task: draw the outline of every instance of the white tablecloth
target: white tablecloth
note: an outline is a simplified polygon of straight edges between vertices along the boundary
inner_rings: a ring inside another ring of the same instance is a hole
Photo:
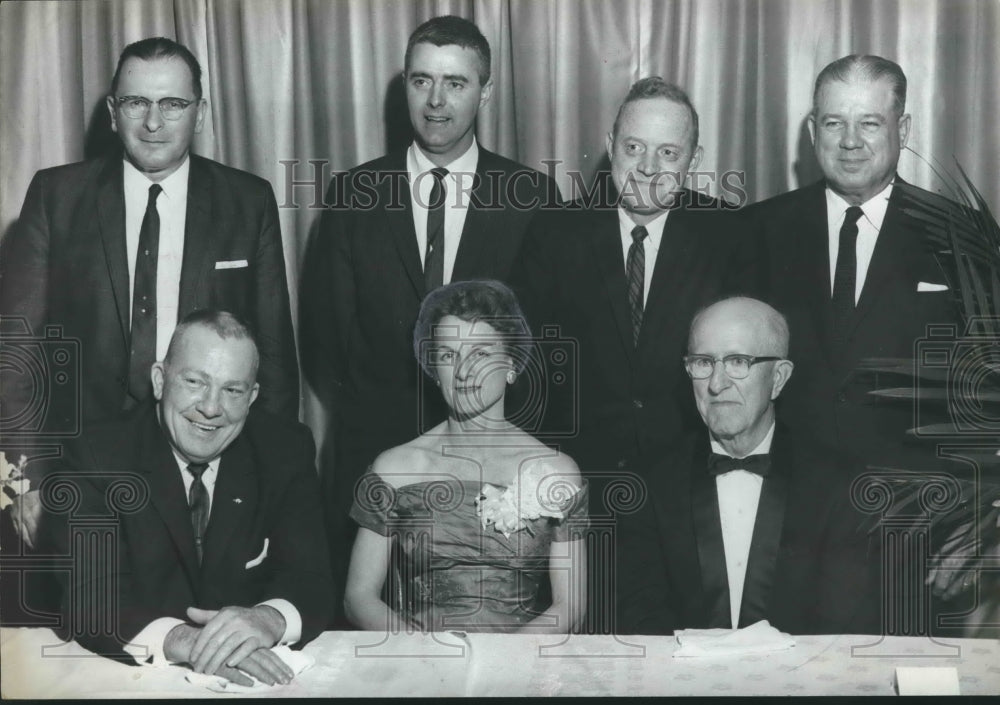
[[[935,641],[925,638],[850,636],[798,636],[795,648],[771,654],[733,658],[672,659],[678,645],[672,637],[637,637],[575,636],[564,638],[495,634],[384,635],[366,632],[326,632],[305,648],[317,661],[290,685],[261,689],[262,697],[365,696],[733,695],[894,695],[896,667],[956,667],[962,694],[1000,695],[1000,641],[957,639]],[[48,629],[0,629],[1,693],[6,698],[45,698],[224,697],[185,680],[185,668],[131,667],[91,655],[75,643],[63,644]]]

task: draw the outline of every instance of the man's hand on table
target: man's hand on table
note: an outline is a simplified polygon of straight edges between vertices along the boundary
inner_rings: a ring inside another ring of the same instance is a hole
[[[238,684],[249,686],[253,683],[242,671],[269,685],[289,683],[295,674],[270,648],[278,642],[285,629],[284,619],[278,611],[266,605],[259,605],[252,608],[226,607],[221,610],[203,610],[192,607],[187,610],[188,618],[203,626],[178,625],[169,633],[164,644],[164,653],[170,661],[188,662],[195,672],[221,675]]]

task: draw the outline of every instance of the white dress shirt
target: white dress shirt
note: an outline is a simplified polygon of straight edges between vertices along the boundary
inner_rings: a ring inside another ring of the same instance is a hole
[[[173,617],[157,618],[145,627],[123,649],[140,663],[146,664],[148,659],[152,657],[150,664],[158,667],[169,665],[163,650],[166,637],[174,627],[185,622]],[[302,622],[300,613],[292,603],[282,598],[274,598],[258,603],[276,609],[285,620],[285,631],[277,644],[294,644],[301,639]],[[202,480],[209,498],[209,514],[211,514],[212,502],[221,458],[215,458],[202,473]],[[179,469],[184,486],[185,496],[189,495],[190,489],[194,481],[194,476],[187,468],[189,462],[174,452],[174,457]]]
[[[473,182],[478,162],[479,150],[474,137],[472,143],[467,151],[444,167],[450,172],[444,178],[445,196],[443,284],[450,283],[471,197]],[[435,180],[429,172],[437,167],[414,142],[407,151],[407,169],[411,192],[412,213],[421,263],[425,262],[427,239],[427,207]]]
[[[187,157],[179,168],[159,183],[163,190],[157,198],[156,205],[160,221],[156,282],[156,337],[155,352],[157,360],[163,360],[178,317],[180,281],[183,259],[186,212],[191,157]],[[125,159],[124,170],[125,229],[129,277],[129,309],[130,321],[134,286],[135,268],[141,227],[147,205],[150,186],[154,183]]]
[[[645,257],[644,261],[643,300],[644,308],[648,297],[651,281],[659,250],[666,221],[669,214],[669,209],[644,226],[647,231],[647,237],[642,241]],[[632,220],[625,209],[619,207],[618,211],[621,242],[623,250],[623,259],[627,274],[628,252],[633,243],[632,230],[636,227],[636,223]]]
[[[738,627],[747,567],[763,479],[760,475],[743,470],[734,470],[715,477],[719,506],[730,600],[731,622],[734,629]],[[764,438],[748,455],[769,454],[774,432],[773,424]],[[713,438],[711,444],[712,452],[731,457]]]
[[[856,243],[856,265],[855,304],[858,304],[879,234],[886,214],[888,203],[893,187],[891,182],[884,190],[864,203],[860,206],[864,214],[858,221],[858,233]],[[845,218],[846,212],[850,205],[847,201],[827,187],[825,191],[828,226],[829,260],[831,293],[832,298],[837,259],[839,252],[839,234]]]

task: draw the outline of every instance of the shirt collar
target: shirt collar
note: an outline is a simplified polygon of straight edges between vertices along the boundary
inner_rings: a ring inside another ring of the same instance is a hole
[[[747,455],[769,454],[775,429],[775,423],[772,423],[767,433],[760,443]],[[711,448],[712,452],[729,457],[734,457],[723,449],[721,445],[715,439],[710,437]]]
[[[190,169],[190,155],[187,155],[181,165],[171,174],[158,183],[163,190],[161,195],[165,196],[169,199],[176,199],[186,194]],[[140,191],[144,194],[148,193],[149,188],[153,182],[126,159],[123,159],[124,168],[123,172],[124,180],[124,188],[129,191]]]
[[[647,239],[651,247],[655,250],[659,248],[666,221],[670,211],[666,210],[644,226],[647,231]],[[631,232],[637,225],[628,214],[625,209],[619,206],[617,210],[621,234],[631,242]]]
[[[893,182],[889,183],[883,190],[868,200],[861,204],[865,219],[870,222],[876,231],[880,231],[887,211],[888,202],[893,188]],[[845,199],[827,186],[825,189],[827,210],[832,220],[836,215],[836,223],[842,223],[845,212],[851,205]]]
[[[478,163],[479,152],[477,141],[474,136],[472,142],[464,153],[448,164],[444,166],[450,173],[475,173]],[[408,151],[408,169],[415,175],[428,172],[438,167],[426,155],[414,141]]]
[[[172,448],[171,450],[179,468],[184,471],[187,471],[187,466],[192,463],[185,459]],[[218,470],[221,459],[220,455],[209,462],[206,472],[216,473]]]

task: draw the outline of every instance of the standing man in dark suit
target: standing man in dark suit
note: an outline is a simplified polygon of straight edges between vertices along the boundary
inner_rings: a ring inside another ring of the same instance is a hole
[[[741,628],[765,619],[778,629],[795,634],[866,633],[877,629],[880,597],[867,555],[867,538],[855,529],[865,517],[851,510],[848,474],[801,436],[794,435],[775,420],[774,403],[794,370],[788,356],[788,326],[782,315],[759,300],[739,297],[721,301],[700,312],[692,322],[685,366],[691,378],[698,410],[707,428],[688,434],[649,467],[645,505],[620,522],[618,588],[619,634],[669,634],[683,628]]]
[[[112,128],[120,137],[125,153],[39,171],[29,187],[19,220],[4,243],[0,313],[8,324],[11,317],[24,317],[35,336],[45,337],[45,326],[60,325],[64,337],[80,341],[80,380],[83,421],[108,418],[151,397],[149,367],[155,360],[162,360],[176,322],[195,309],[217,307],[237,312],[250,323],[260,343],[261,406],[295,418],[298,413],[298,371],[276,202],[269,184],[261,178],[188,153],[195,133],[200,132],[208,107],[202,96],[201,68],[187,47],[158,36],[131,44],[122,51],[107,100]],[[40,391],[31,379],[4,376],[4,418],[11,419]],[[79,419],[48,419],[49,428],[75,427]],[[50,403],[50,413],[75,414],[74,410]]]
[[[490,46],[473,22],[447,15],[421,24],[410,37],[405,54],[404,83],[415,140],[406,150],[392,153],[334,177],[327,193],[328,206],[307,259],[302,288],[302,348],[305,373],[333,418],[332,439],[335,457],[325,463],[323,474],[335,575],[342,587],[356,525],[347,517],[358,478],[381,451],[408,441],[446,417],[436,388],[423,395],[418,385],[422,379],[412,351],[412,330],[424,294],[445,283],[472,278],[506,279],[530,217],[547,199],[558,200],[555,184],[540,173],[485,150],[475,140],[477,111],[490,99],[492,88]]]
[[[697,168],[704,150],[698,143],[698,115],[684,91],[658,77],[648,77],[631,86],[606,142],[616,194],[605,194],[589,206],[574,204],[540,213],[530,227],[511,279],[536,335],[546,326],[557,325],[560,337],[576,347],[566,354],[576,360],[575,381],[547,388],[549,405],[542,427],[556,438],[568,434],[563,446],[591,480],[592,515],[604,513],[601,489],[609,474],[633,472],[640,453],[661,450],[694,412],[690,391],[676,361],[683,354],[689,322],[694,313],[721,293],[735,252],[720,202],[683,187],[689,170]]]
[[[78,555],[64,597],[65,623],[79,643],[104,655],[145,663],[148,659],[187,664],[200,673],[218,673],[249,686],[245,673],[270,684],[289,681],[293,673],[269,648],[277,644],[305,644],[323,630],[335,600],[329,569],[311,432],[296,421],[250,409],[258,395],[258,350],[247,326],[227,312],[198,311],[184,319],[175,330],[164,360],[151,366],[154,399],[113,421],[91,425],[68,448],[63,473],[49,478],[52,506],[60,505],[68,483],[76,487],[79,505],[67,515],[53,516],[50,536],[58,556],[94,548],[96,542],[79,539],[97,517],[114,516],[115,542],[111,556]]]
[[[796,375],[783,398],[783,417],[793,426],[813,434],[868,463],[899,465],[905,430],[914,424],[912,407],[877,405],[867,393],[877,386],[872,374],[856,372],[865,358],[913,358],[917,341],[926,336],[929,324],[959,324],[959,315],[939,264],[928,247],[922,223],[904,210],[902,191],[935,198],[902,182],[896,172],[900,151],[907,145],[912,117],[905,112],[906,78],[898,64],[881,57],[850,55],[826,66],[816,79],[813,111],[807,122],[824,180],[753,206],[746,214],[756,225],[764,281],[763,297],[788,315],[793,334],[791,355],[796,362]]]

